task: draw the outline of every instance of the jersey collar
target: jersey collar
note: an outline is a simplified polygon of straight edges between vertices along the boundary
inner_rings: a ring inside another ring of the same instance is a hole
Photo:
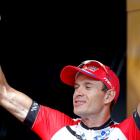
[[[109,126],[114,124],[114,122],[111,118],[108,120],[102,125],[98,127],[92,127],[90,128],[87,126],[81,121],[81,123],[80,123],[82,127],[88,130],[90,129],[93,130],[91,129],[96,130],[98,130],[103,129]]]

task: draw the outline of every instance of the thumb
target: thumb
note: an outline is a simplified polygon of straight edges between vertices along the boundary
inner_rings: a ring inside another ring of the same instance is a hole
[[[2,70],[1,65],[0,64],[0,84],[2,85],[7,84],[7,82],[4,74]]]

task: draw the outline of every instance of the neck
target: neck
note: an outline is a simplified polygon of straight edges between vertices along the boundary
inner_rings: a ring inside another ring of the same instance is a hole
[[[109,112],[107,113],[103,113],[102,115],[102,113],[98,115],[96,114],[97,115],[93,115],[86,117],[82,117],[82,121],[86,126],[90,128],[95,127],[100,127],[101,126],[109,120],[110,118],[111,117]]]

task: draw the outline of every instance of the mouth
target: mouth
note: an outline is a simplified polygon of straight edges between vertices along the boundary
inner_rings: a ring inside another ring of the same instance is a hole
[[[75,100],[74,103],[74,107],[78,107],[83,105],[87,102],[86,101],[82,100]]]

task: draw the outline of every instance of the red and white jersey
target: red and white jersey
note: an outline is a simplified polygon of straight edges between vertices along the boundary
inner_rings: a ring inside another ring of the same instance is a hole
[[[137,112],[134,112],[134,114],[120,123],[116,123],[110,119],[104,124],[102,126],[98,127],[89,128],[85,125],[81,121],[80,119],[73,119],[63,113],[45,106],[40,105],[35,102],[34,101],[27,116],[25,120],[25,123],[30,126],[33,131],[39,135],[42,140],[140,140],[140,118]]]

